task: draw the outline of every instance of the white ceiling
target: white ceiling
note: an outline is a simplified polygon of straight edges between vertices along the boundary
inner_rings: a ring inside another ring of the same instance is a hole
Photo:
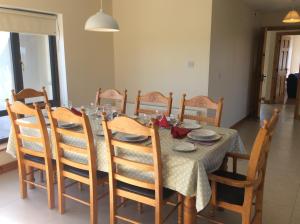
[[[255,9],[261,11],[278,11],[289,10],[293,8],[300,8],[300,0],[242,0],[245,2],[250,6]]]

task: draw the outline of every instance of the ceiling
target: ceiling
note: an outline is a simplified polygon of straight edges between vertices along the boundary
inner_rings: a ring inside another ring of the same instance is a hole
[[[245,2],[250,6],[255,9],[259,11],[278,11],[289,10],[293,8],[300,8],[300,0],[242,0]]]

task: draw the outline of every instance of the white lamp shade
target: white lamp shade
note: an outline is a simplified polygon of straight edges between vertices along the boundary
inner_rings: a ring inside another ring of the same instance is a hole
[[[300,17],[299,13],[295,10],[292,10],[291,12],[290,10],[283,20],[283,23],[299,23],[300,21]]]
[[[101,10],[94,15],[90,17],[87,21],[85,25],[85,30],[89,31],[108,32],[118,32],[119,30],[119,26],[116,20],[111,16],[103,12],[102,8]]]

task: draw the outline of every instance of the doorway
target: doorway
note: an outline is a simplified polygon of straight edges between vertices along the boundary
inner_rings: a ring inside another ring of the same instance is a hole
[[[295,109],[295,119],[299,119],[300,93],[300,45],[300,30],[284,30],[276,29],[271,30],[265,29],[264,41],[263,42],[264,44],[262,53],[260,85],[258,101],[258,109],[257,114],[260,115],[261,104],[275,104],[284,105],[286,104],[293,105]]]

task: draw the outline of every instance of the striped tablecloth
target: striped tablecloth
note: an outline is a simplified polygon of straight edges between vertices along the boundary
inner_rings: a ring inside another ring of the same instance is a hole
[[[172,149],[174,145],[182,141],[187,141],[184,139],[179,140],[171,137],[170,130],[164,129],[160,129],[159,133],[161,145],[161,152],[163,168],[162,172],[163,176],[164,187],[166,187],[176,191],[186,196],[196,196],[196,207],[198,212],[207,206],[211,196],[211,190],[207,174],[219,168],[222,162],[226,152],[233,151],[244,153],[245,149],[243,144],[236,130],[223,128],[219,128],[207,126],[205,128],[213,130],[222,135],[222,139],[211,146],[197,145],[197,151],[187,153],[177,152]],[[104,137],[95,135],[94,139],[97,150],[97,158],[98,170],[104,171],[108,171],[108,165],[106,149]],[[126,151],[128,157],[132,159],[143,160],[146,162],[151,163],[151,159],[145,154]],[[15,141],[11,132],[10,134],[7,147],[7,152],[16,157],[16,152]],[[83,147],[86,145],[81,140],[73,138],[66,138],[65,141],[79,147]],[[124,171],[138,179],[148,179],[152,177],[146,175],[142,175],[141,172],[133,172],[131,170]],[[68,155],[71,159],[79,162],[86,163],[86,158],[74,153]],[[24,128],[22,132],[28,135],[37,136],[40,134],[31,129]],[[35,150],[40,150],[40,146],[25,143],[25,146]],[[93,125],[95,125],[96,120],[90,119]],[[28,118],[28,123],[33,121]],[[118,153],[124,153],[120,149]],[[53,151],[53,157],[55,157],[54,150]],[[50,134],[50,128],[48,128],[49,132]]]

